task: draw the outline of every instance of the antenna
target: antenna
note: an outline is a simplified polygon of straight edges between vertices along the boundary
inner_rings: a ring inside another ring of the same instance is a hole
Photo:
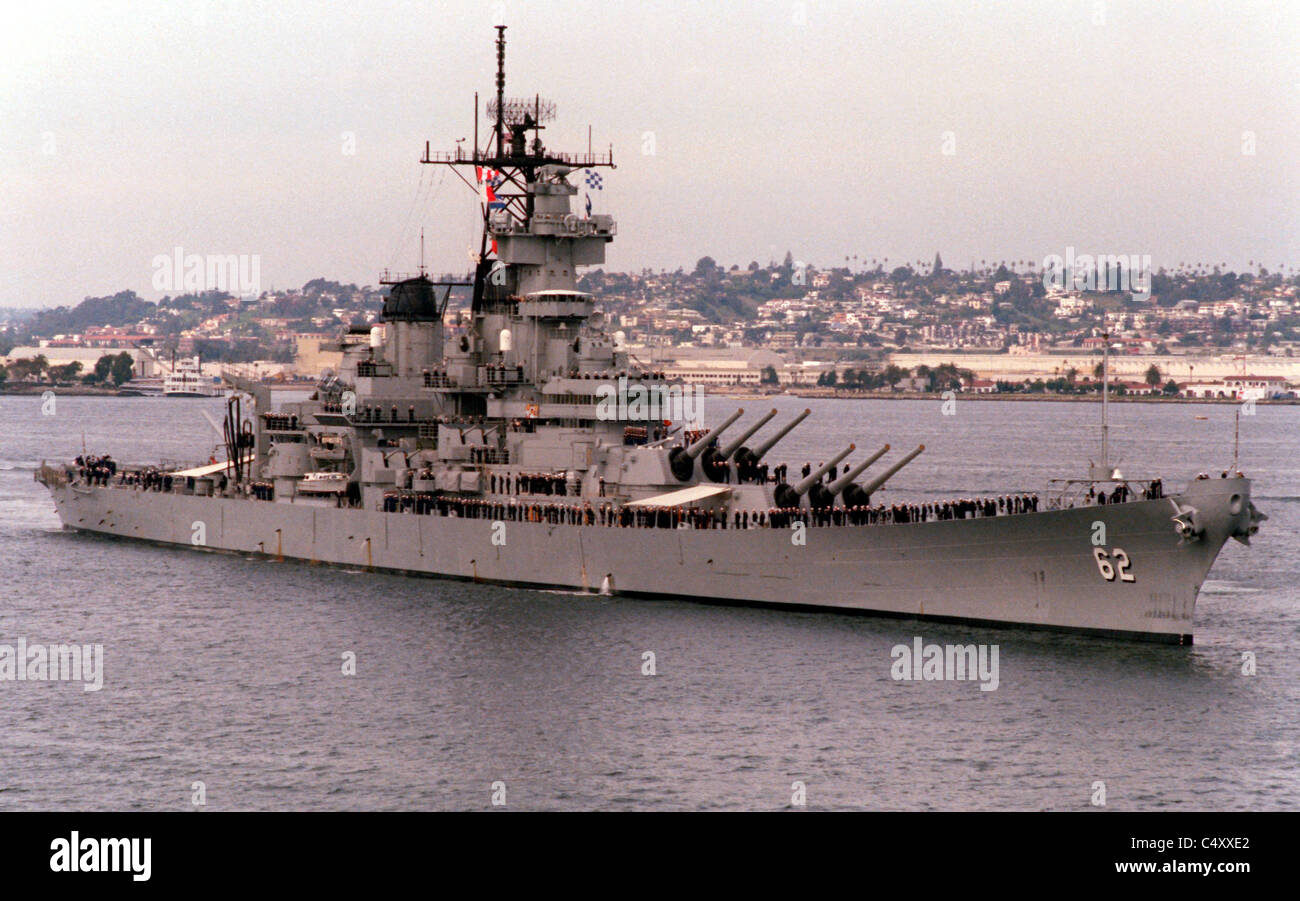
[[[506,25],[495,26],[498,32],[497,45],[497,60],[498,64],[496,79],[497,94],[495,116],[496,114],[496,154],[498,158],[504,156],[504,135],[503,131],[505,71],[504,66],[506,41],[505,37]],[[493,111],[489,109],[489,115]]]
[[[1108,439],[1108,405],[1109,383],[1109,361],[1110,335],[1109,331],[1103,331],[1103,393],[1102,416],[1102,444],[1101,465],[1109,470]]]
[[[1240,405],[1235,410],[1234,437],[1234,447],[1232,467],[1231,473],[1235,474],[1239,469],[1239,432],[1241,412]]]
[[[422,276],[426,275],[425,262],[425,252],[424,229],[422,226],[420,234],[420,257],[419,274]]]

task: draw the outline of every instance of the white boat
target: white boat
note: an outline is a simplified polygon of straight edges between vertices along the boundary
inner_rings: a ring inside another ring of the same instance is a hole
[[[119,394],[125,396],[160,397],[164,396],[164,379],[154,377],[142,377],[132,379],[122,384],[118,390]]]
[[[176,361],[172,370],[163,380],[163,395],[169,397],[215,397],[222,396],[223,390],[219,381],[202,375],[199,358],[197,356],[190,358],[183,358]]]

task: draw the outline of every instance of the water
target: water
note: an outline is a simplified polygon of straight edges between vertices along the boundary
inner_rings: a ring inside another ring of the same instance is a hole
[[[91,693],[72,683],[0,682],[0,809],[187,809],[196,780],[205,783],[208,809],[484,809],[501,780],[510,809],[780,809],[789,806],[793,781],[805,782],[810,809],[1086,809],[1099,779],[1111,809],[1293,809],[1300,805],[1300,662],[1300,515],[1299,408],[1262,408],[1241,427],[1241,468],[1256,480],[1256,505],[1270,516],[1250,549],[1229,541],[1201,595],[1192,649],[873,618],[607,598],[389,576],[164,548],[63,532],[33,469],[41,459],[69,459],[86,448],[122,460],[207,459],[216,438],[199,411],[220,415],[221,401],[60,397],[54,416],[42,416],[40,398],[0,397],[0,641],[102,643],[105,655],[105,688]],[[934,401],[713,400],[706,409],[714,422],[742,404],[752,416],[775,405],[782,421],[807,405],[815,412],[772,456],[796,469],[856,440],[861,454],[888,440],[898,452],[924,442],[928,451],[900,474],[887,497],[916,498],[1041,488],[1046,477],[1077,473],[1096,443],[1096,407],[1061,403],[962,401],[950,417]],[[1149,465],[1176,482],[1200,469],[1224,469],[1232,460],[1232,407],[1116,404],[1113,443],[1130,476]],[[973,682],[894,682],[890,649],[919,635],[929,642],[996,642],[1000,647],[1000,688],[982,693]],[[356,653],[357,676],[341,675],[344,652]],[[1242,675],[1242,652],[1256,654],[1258,674]],[[646,651],[655,653],[658,676],[640,675]]]

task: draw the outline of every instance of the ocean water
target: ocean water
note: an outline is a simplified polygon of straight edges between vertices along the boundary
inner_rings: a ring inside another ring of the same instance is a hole
[[[1300,800],[1300,407],[1261,407],[1241,420],[1240,466],[1255,482],[1255,503],[1270,517],[1250,548],[1229,541],[1200,596],[1194,647],[1181,648],[1072,636],[866,617],[612,598],[382,575],[153,546],[64,532],[32,470],[43,459],[69,459],[85,448],[126,461],[207,459],[216,438],[200,411],[220,416],[220,400],[60,397],[53,415],[43,415],[40,398],[0,396],[0,642],[103,644],[104,688],[88,693],[77,683],[0,681],[0,809],[182,810],[191,808],[195,782],[203,782],[208,810],[488,809],[502,782],[508,809],[775,810],[790,808],[794,782],[805,784],[808,809],[1091,810],[1095,782],[1104,782],[1107,808],[1127,810],[1296,809]],[[771,455],[797,469],[855,441],[860,449],[928,447],[886,494],[899,500],[1040,489],[1048,477],[1078,474],[1098,443],[1096,405],[960,401],[948,417],[937,401],[708,399],[706,417],[716,422],[737,406],[814,414]],[[1113,444],[1127,474],[1163,474],[1172,485],[1204,468],[1216,474],[1233,460],[1233,407],[1115,404]],[[890,679],[891,649],[919,637],[934,643],[996,643],[1001,685],[985,693],[973,682],[903,682]],[[657,675],[641,675],[644,653],[654,653]],[[356,654],[356,676],[341,674],[345,653]],[[1245,653],[1255,655],[1255,675],[1242,673]]]

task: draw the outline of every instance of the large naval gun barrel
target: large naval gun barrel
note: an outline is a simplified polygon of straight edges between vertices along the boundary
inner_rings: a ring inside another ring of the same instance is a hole
[[[849,446],[793,485],[786,483],[779,484],[774,493],[777,507],[787,508],[800,506],[800,498],[812,488],[828,472],[833,470],[839,462],[849,455],[855,448],[854,443]]]
[[[670,468],[675,476],[682,481],[688,481],[694,473],[694,462],[716,439],[722,432],[733,424],[744,414],[744,409],[740,408],[715,428],[711,430],[689,446],[674,448],[669,455]]]
[[[809,506],[813,508],[828,508],[834,505],[835,496],[852,484],[854,479],[858,477],[864,470],[890,450],[890,444],[885,444],[882,448],[839,477],[824,485],[819,482],[813,485],[809,490]]]
[[[755,449],[741,446],[734,453],[734,458],[741,480],[748,480],[756,477],[758,465],[761,459],[772,447],[801,422],[811,413],[811,409],[806,409],[785,426],[781,428],[772,436],[764,441]]]
[[[831,495],[838,494],[850,484],[868,467],[890,450],[891,445],[887,443],[875,453],[826,486]]]
[[[729,481],[730,473],[729,461],[736,452],[746,452],[742,444],[778,412],[774,409],[748,428],[738,437],[724,446],[709,446],[700,461],[704,472],[713,482]],[[742,468],[738,462],[737,473],[742,481],[752,474],[750,469]]]
[[[909,453],[883,473],[873,479],[864,486],[850,484],[843,489],[843,500],[845,506],[870,506],[870,495],[923,451],[926,447],[922,444]]]
[[[724,447],[719,452],[723,459],[730,459],[743,445],[746,441],[777,414],[775,407],[769,413],[762,417],[739,436]]]
[[[772,436],[760,444],[757,448],[752,451],[752,461],[756,463],[778,442],[787,434],[804,420],[811,413],[811,409],[805,409],[802,413]]]

